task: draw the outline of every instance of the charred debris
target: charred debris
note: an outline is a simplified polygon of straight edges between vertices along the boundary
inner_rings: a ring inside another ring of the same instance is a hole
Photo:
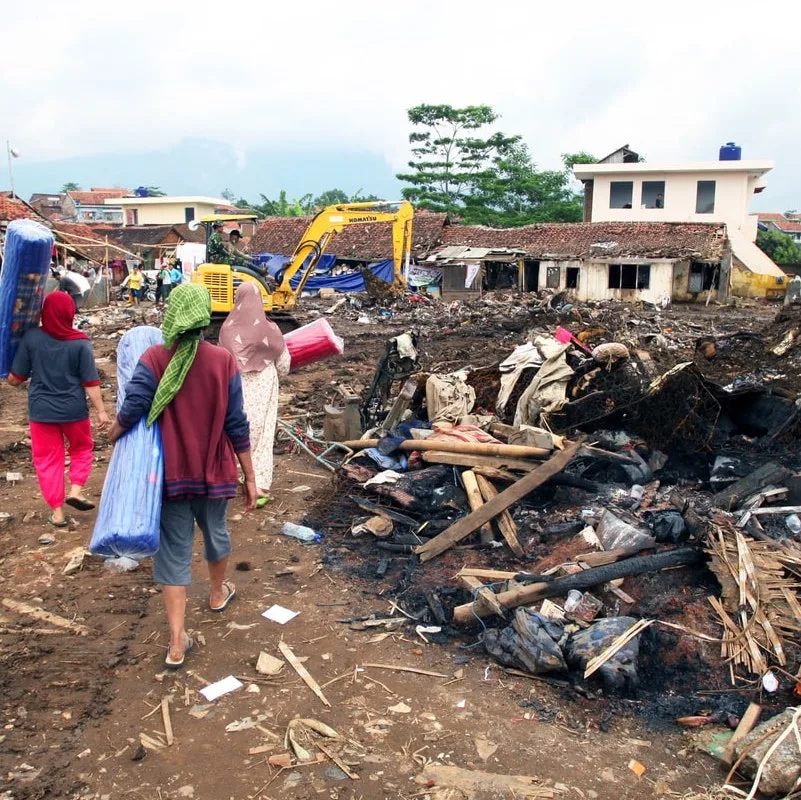
[[[346,553],[379,595],[402,605],[405,615],[376,614],[342,620],[358,627],[405,632],[489,656],[505,668],[595,696],[639,697],[642,693],[732,695],[758,700],[773,713],[797,701],[801,690],[801,511],[799,387],[801,311],[789,306],[757,330],[714,331],[704,315],[664,318],[659,310],[597,304],[583,309],[553,295],[527,311],[517,346],[497,353],[495,366],[434,371],[422,361],[415,329],[389,339],[371,384],[360,393],[347,386],[326,407],[326,440],[336,440],[353,453],[338,468],[333,497],[308,513],[308,521],[328,534],[329,560]],[[423,307],[406,315],[419,328],[431,311]],[[498,315],[503,301],[490,298],[482,313]],[[503,319],[518,322],[511,304]]]

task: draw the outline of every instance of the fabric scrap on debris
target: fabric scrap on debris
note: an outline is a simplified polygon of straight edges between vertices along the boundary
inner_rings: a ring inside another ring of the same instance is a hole
[[[426,382],[426,401],[429,420],[432,424],[439,421],[447,421],[454,422],[472,411],[476,396],[475,389],[465,383],[466,375],[465,371],[446,375],[431,375]]]
[[[543,355],[534,343],[528,342],[516,347],[514,351],[500,364],[498,368],[501,374],[501,387],[499,391],[495,407],[498,414],[502,415],[520,376],[525,369],[542,365],[544,361]]]
[[[514,419],[514,426],[526,424],[536,426],[539,422],[541,413],[556,410],[565,403],[568,382],[574,373],[566,360],[566,353],[570,346],[562,344],[550,337],[537,337],[535,343],[543,354],[545,360],[537,373],[518,401]]]

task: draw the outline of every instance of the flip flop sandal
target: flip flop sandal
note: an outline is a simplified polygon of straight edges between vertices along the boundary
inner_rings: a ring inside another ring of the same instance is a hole
[[[228,589],[228,593],[225,599],[221,605],[217,607],[213,607],[209,604],[209,611],[216,613],[220,613],[224,611],[230,603],[236,596],[236,589],[232,583],[228,581],[224,581],[223,586]]]
[[[87,511],[92,510],[97,506],[85,497],[76,498],[74,497],[69,497],[64,500],[66,504],[80,511]]]
[[[49,524],[56,528],[62,529],[68,527],[69,521],[65,519],[59,522],[55,521],[52,515],[50,515],[47,520]]]
[[[165,666],[167,669],[176,670],[184,666],[186,656],[193,650],[194,642],[192,638],[190,637],[186,648],[180,660],[173,660],[170,658],[169,651],[165,660]]]

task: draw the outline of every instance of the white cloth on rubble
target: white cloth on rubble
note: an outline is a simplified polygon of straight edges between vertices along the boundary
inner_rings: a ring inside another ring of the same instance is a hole
[[[533,379],[518,401],[514,421],[514,426],[527,425],[538,426],[541,412],[555,410],[565,402],[567,384],[574,373],[566,361],[565,355],[571,344],[563,344],[551,337],[536,337],[535,343],[546,359]]]
[[[426,403],[428,412],[429,422],[433,423],[444,420],[454,422],[472,411],[476,396],[475,390],[465,382],[466,372],[458,372],[445,375],[431,375],[428,379],[426,385]]]
[[[499,414],[503,413],[516,384],[523,370],[530,367],[540,366],[544,362],[544,358],[534,343],[528,342],[517,347],[498,367],[501,374],[501,386],[496,403],[496,410]]]
[[[412,337],[409,333],[405,333],[395,337],[396,347],[398,354],[401,358],[408,358],[415,359],[417,356],[417,351],[413,344]]]

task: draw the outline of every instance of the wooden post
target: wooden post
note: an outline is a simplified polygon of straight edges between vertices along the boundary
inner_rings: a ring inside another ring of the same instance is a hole
[[[517,534],[517,527],[508,510],[504,510],[496,517],[495,522],[500,532],[515,555],[522,557],[524,553],[519,541]],[[484,500],[488,502],[492,499],[498,496],[498,492],[488,479],[482,475],[476,475],[476,480]]]
[[[468,502],[472,511],[477,511],[484,503],[484,498],[478,484],[476,475],[472,470],[467,470],[462,473],[462,479],[467,496]],[[488,522],[480,527],[480,539],[482,544],[488,544],[494,540],[492,528]]]

